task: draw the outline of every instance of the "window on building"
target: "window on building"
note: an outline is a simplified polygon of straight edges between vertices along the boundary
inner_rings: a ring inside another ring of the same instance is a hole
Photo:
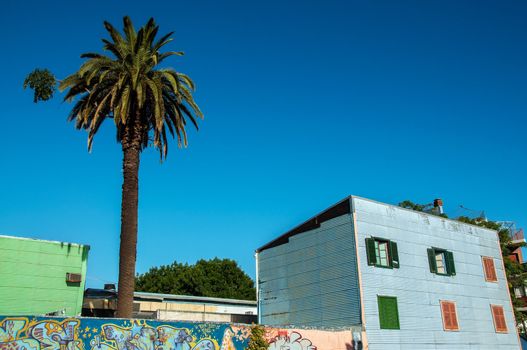
[[[459,330],[459,326],[457,317],[456,306],[455,302],[449,301],[440,301],[441,310],[444,330],[449,331],[455,331]]]
[[[505,318],[503,306],[499,305],[491,305],[492,314],[494,322],[496,332],[505,333],[509,332],[508,331],[508,330]]]
[[[397,298],[390,296],[378,296],[378,310],[380,325],[380,329],[400,329],[398,310],[397,303]]]
[[[389,266],[389,257],[388,246],[389,242],[384,241],[386,242],[377,241],[378,240],[374,241],[375,247],[376,263],[382,266]]]
[[[483,263],[485,278],[486,281],[491,282],[497,282],[497,276],[493,258],[491,257],[483,257],[482,259]]]
[[[371,237],[366,239],[366,245],[368,265],[391,268],[399,268],[399,261],[397,245],[395,242],[389,240],[378,238]]]
[[[427,250],[428,254],[430,271],[435,274],[452,276],[456,274],[455,265],[454,260],[453,253],[444,249],[438,248],[430,248]]]
[[[436,273],[441,274],[445,274],[447,273],[446,264],[446,252],[444,251],[436,251],[434,252],[435,256],[436,268]]]

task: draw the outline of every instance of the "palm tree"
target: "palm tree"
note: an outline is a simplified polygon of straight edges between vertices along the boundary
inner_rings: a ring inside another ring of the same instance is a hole
[[[74,121],[77,129],[85,129],[88,133],[88,149],[91,150],[93,139],[104,121],[112,118],[116,127],[117,141],[121,144],[123,155],[123,173],[120,248],[117,316],[129,319],[132,314],[136,256],[138,196],[138,174],[141,151],[151,144],[159,150],[161,159],[166,158],[168,149],[167,131],[176,138],[180,147],[187,145],[186,124],[188,120],[197,128],[197,118],[203,118],[201,111],[194,101],[192,94],[195,88],[194,84],[188,76],[171,69],[163,69],[158,66],[168,57],[183,53],[171,51],[162,53],[160,49],[172,40],[170,32],[156,40],[158,27],[152,18],[136,32],[129,17],[124,17],[124,37],[109,22],[103,22],[112,40],[103,39],[104,49],[109,55],[94,53],[86,53],[80,56],[87,59],[80,69],[60,82],[59,87],[61,91],[68,90],[65,97],[67,101],[76,100],[67,120]]]

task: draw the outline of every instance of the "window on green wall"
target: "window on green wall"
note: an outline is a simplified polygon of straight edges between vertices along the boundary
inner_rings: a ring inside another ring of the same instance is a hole
[[[399,268],[399,261],[397,245],[395,242],[388,240],[380,238],[374,237],[366,238],[366,245],[368,265],[380,267],[393,268]]]
[[[380,329],[400,329],[398,310],[397,301],[397,297],[387,296],[377,296],[378,302],[378,310],[380,325]]]
[[[454,276],[456,272],[454,260],[453,253],[444,249],[431,247],[427,249],[430,271],[431,272],[439,275]]]

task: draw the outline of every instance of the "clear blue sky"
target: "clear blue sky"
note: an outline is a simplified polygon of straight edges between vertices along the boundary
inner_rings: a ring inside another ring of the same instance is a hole
[[[35,67],[49,67],[60,79],[81,65],[80,53],[101,50],[101,38],[106,36],[101,22],[106,19],[120,27],[122,15],[130,15],[137,26],[152,16],[160,23],[162,33],[175,30],[175,40],[170,49],[186,51],[186,56],[172,60],[171,66],[192,76],[199,87],[195,96],[206,116],[200,131],[190,134],[190,147],[182,151],[172,147],[167,161],[162,164],[153,149],[143,153],[140,174],[139,236],[137,272],[176,260],[186,262],[218,256],[235,259],[254,278],[253,250],[350,193],[390,203],[409,199],[422,203],[443,197],[447,213],[460,215],[459,205],[485,211],[492,220],[514,220],[521,226],[527,226],[527,44],[527,3],[523,1],[336,1],[134,1],[4,1],[0,21],[3,25],[0,86],[2,106],[0,113],[0,234],[85,243],[91,245],[88,285],[95,287],[117,279],[121,180],[121,150],[115,141],[113,125],[109,121],[95,140],[92,154],[86,152],[86,134],[65,121],[70,105],[58,99],[45,104],[33,104],[31,93],[22,89],[23,77]]]

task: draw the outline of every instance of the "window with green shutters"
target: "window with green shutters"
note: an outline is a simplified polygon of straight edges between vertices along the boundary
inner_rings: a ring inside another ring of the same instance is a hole
[[[378,310],[380,325],[380,329],[400,329],[398,310],[397,303],[397,298],[390,296],[377,296],[378,302]]]
[[[453,253],[444,249],[431,247],[427,249],[430,271],[431,272],[439,275],[452,276],[456,275],[456,271],[455,266]]]
[[[399,268],[399,263],[398,250],[396,242],[380,238],[374,237],[366,238],[366,245],[367,257],[368,265],[380,267],[391,268]]]

